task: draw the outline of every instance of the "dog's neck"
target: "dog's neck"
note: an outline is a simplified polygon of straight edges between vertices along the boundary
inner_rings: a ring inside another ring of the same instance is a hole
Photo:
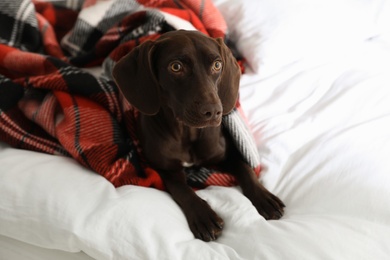
[[[146,128],[159,130],[160,134],[173,136],[176,139],[186,139],[191,142],[195,141],[202,135],[206,132],[210,135],[210,134],[215,133],[220,133],[221,129],[221,126],[213,127],[205,127],[201,128],[189,126],[176,118],[172,110],[168,107],[162,107],[158,113],[152,116],[142,115],[143,119],[141,121],[145,124]]]
[[[202,165],[203,163],[218,162],[224,157],[226,149],[226,143],[222,131],[221,126],[199,128],[187,126],[186,124],[176,119],[174,113],[169,109],[162,109],[155,115],[150,116],[141,114],[138,123],[138,137],[145,156],[153,166],[158,169],[171,170],[177,170],[190,165]]]
[[[165,124],[165,127],[169,129],[174,134],[178,135],[182,137],[188,136],[191,141],[195,141],[204,131],[211,132],[220,132],[220,126],[214,127],[209,126],[201,127],[193,127],[188,125],[184,122],[178,119],[174,114],[172,110],[168,107],[162,107],[159,112],[153,119],[156,120],[161,124]]]

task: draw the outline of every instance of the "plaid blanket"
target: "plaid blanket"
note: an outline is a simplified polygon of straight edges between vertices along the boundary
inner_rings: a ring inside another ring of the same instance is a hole
[[[1,0],[0,8],[0,140],[18,148],[65,156],[71,156],[81,164],[102,175],[116,187],[129,184],[165,189],[156,171],[149,166],[142,156],[135,130],[135,124],[138,112],[123,101],[111,76],[112,68],[118,60],[136,46],[149,39],[155,39],[165,32],[181,28],[193,28],[213,37],[225,37],[227,28],[222,16],[209,0],[68,0],[48,2],[29,0]],[[228,129],[247,162],[259,173],[259,156],[238,103],[237,108],[231,113],[223,118],[223,126]],[[229,186],[236,184],[234,178],[217,170],[197,167],[186,169],[189,184],[197,188],[213,185]],[[99,76],[94,75],[84,68],[99,66],[104,72]]]

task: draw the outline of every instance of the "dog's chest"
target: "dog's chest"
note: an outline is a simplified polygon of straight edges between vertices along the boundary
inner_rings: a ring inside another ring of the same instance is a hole
[[[189,167],[195,165],[199,166],[214,165],[218,164],[225,157],[226,143],[221,127],[209,128],[190,128],[186,127],[180,128],[166,128],[152,120],[148,121],[149,117],[144,118],[142,117],[139,125],[140,139],[140,143],[144,156],[154,168],[166,170],[176,170],[180,167]]]
[[[192,148],[197,141],[200,135],[200,131],[197,129],[193,129],[189,131],[187,129],[187,132],[182,139],[182,143],[186,144],[183,148],[183,157],[185,158],[181,158],[181,165],[186,168],[192,167],[194,165],[198,162],[196,151]]]
[[[180,147],[178,147],[180,160],[183,167],[191,167],[194,165],[200,165],[217,163],[222,160],[225,154],[226,147],[225,146],[225,139],[220,131],[217,131],[217,129],[193,129],[183,136],[182,141]]]
[[[191,162],[182,161],[182,165],[184,168],[188,168],[194,166],[195,163]]]

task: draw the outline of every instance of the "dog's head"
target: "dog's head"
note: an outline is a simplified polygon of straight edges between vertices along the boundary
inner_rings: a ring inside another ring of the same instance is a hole
[[[222,115],[229,113],[235,106],[238,95],[240,72],[239,66],[222,39],[213,39],[199,32],[182,30],[165,33],[158,40],[145,42],[133,50],[119,61],[113,69],[113,76],[118,86],[126,99],[142,113],[152,115],[158,113],[161,107],[165,106],[171,110],[176,118],[191,127],[197,127],[218,126],[221,122]]]

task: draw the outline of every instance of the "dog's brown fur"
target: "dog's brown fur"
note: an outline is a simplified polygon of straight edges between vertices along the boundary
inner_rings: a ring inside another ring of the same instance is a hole
[[[261,215],[268,219],[278,219],[282,216],[284,205],[282,201],[265,189],[258,181],[252,169],[246,164],[221,125],[222,116],[229,113],[235,106],[238,95],[240,72],[238,64],[221,39],[216,40],[194,31],[175,31],[163,34],[157,41],[147,41],[122,58],[114,68],[113,75],[124,97],[141,112],[138,128],[138,134],[145,158],[159,173],[168,191],[184,212],[194,236],[205,241],[215,240],[221,233],[224,224],[222,219],[216,214],[204,200],[200,199],[186,183],[186,179],[183,169],[188,163],[200,166],[217,165],[221,169],[235,176],[244,193],[253,204]]]

